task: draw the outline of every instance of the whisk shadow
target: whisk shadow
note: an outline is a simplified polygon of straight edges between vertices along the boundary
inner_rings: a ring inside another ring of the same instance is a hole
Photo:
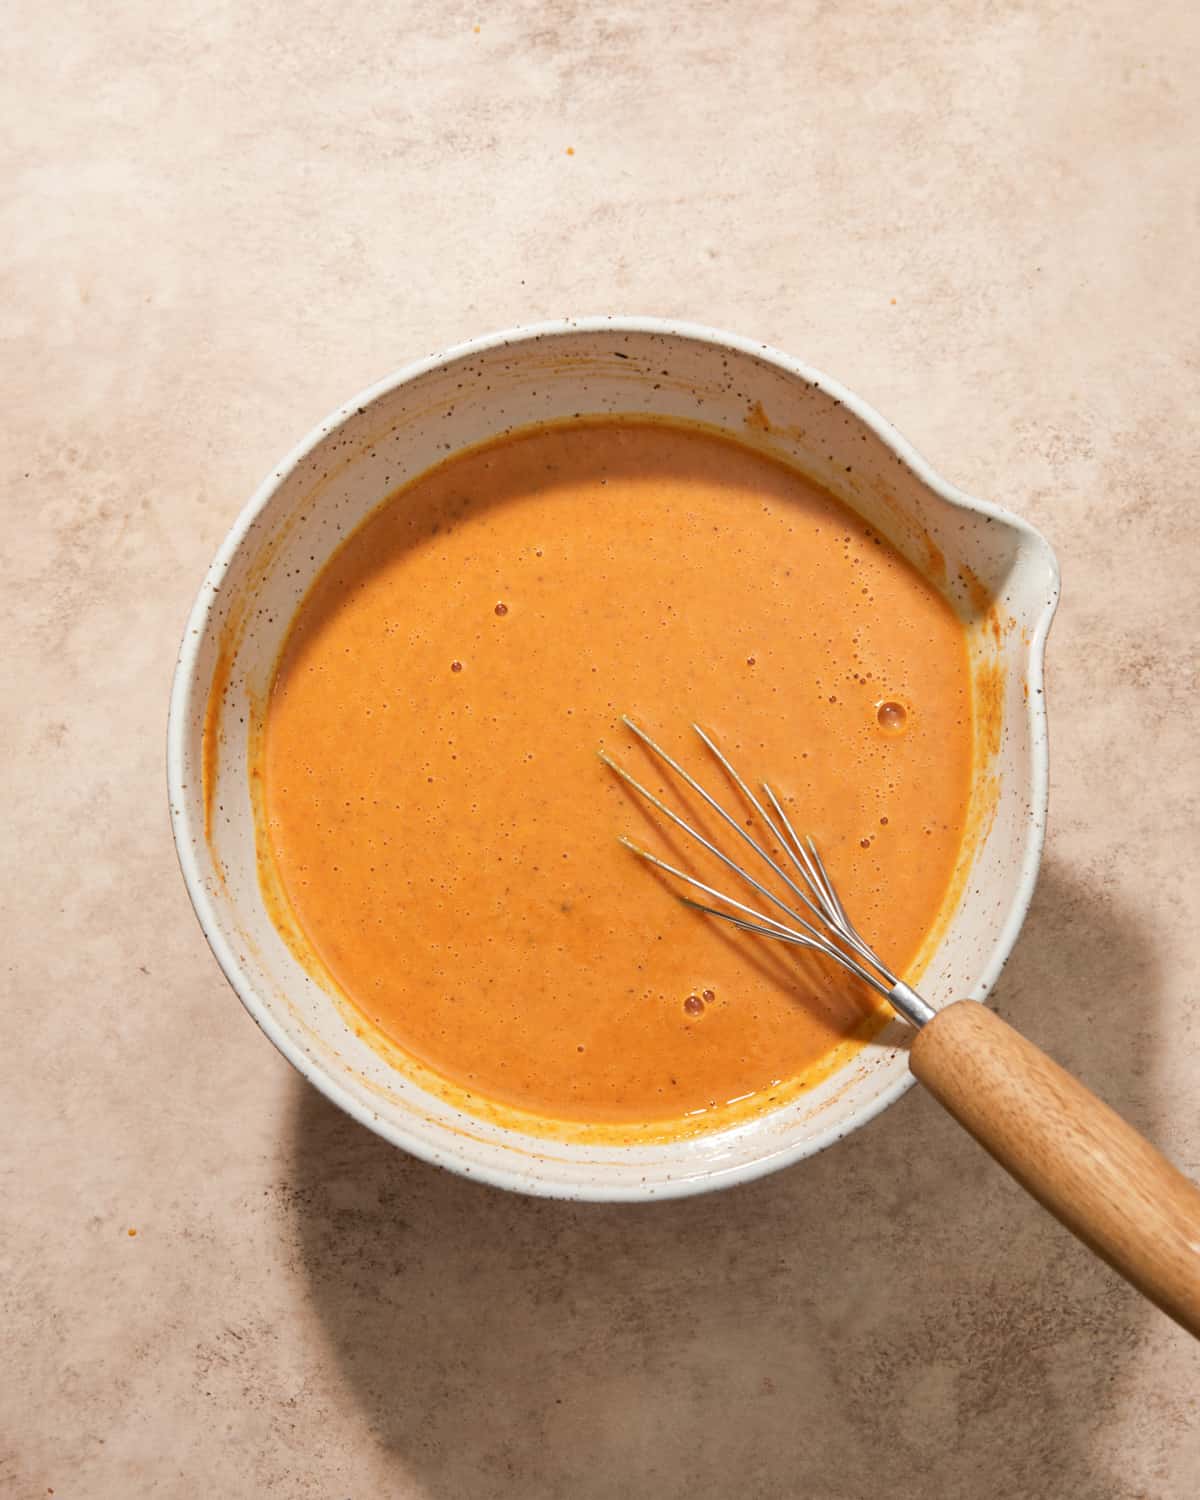
[[[1152,1312],[1045,1216],[918,1090],[848,1142],[791,1170],[724,1194],[639,1208],[545,1203],[481,1188],[404,1156],[344,1117],[308,1086],[297,1085],[293,1169],[294,1228],[316,1311],[381,1447],[421,1494],[441,1500],[606,1500],[810,1496],[827,1500],[967,1494],[990,1500],[1053,1494],[1057,1500],[1116,1500],[1126,1489],[1105,1467],[1100,1440]],[[1146,1049],[1160,977],[1151,935],[1098,889],[1050,862],[997,997],[1001,1010],[1143,1128],[1154,1131],[1153,1063]]]

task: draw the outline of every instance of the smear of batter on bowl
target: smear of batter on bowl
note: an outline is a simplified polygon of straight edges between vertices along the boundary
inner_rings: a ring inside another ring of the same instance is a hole
[[[388,498],[330,559],[299,608],[277,667],[262,738],[266,856],[311,949],[372,1031],[463,1093],[552,1119],[597,1124],[672,1122],[709,1127],[792,1094],[839,1050],[865,1042],[887,1018],[867,991],[818,961],[743,936],[686,909],[616,841],[618,831],[669,851],[665,837],[595,757],[602,744],[658,789],[663,776],[639,759],[619,716],[627,711],[665,743],[692,753],[688,723],[705,724],[746,774],[771,778],[797,826],[816,836],[840,893],[871,943],[904,973],[940,912],[964,830],[972,763],[971,694],[965,628],[937,590],[853,512],[782,463],[703,429],[615,418],[530,429],[450,460]]]

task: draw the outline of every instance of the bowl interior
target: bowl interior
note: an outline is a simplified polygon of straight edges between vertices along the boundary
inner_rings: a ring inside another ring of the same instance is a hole
[[[784,458],[846,501],[943,588],[968,623],[977,713],[976,771],[970,825],[948,920],[932,945],[919,986],[933,1004],[986,995],[1016,935],[1035,877],[1045,810],[1046,776],[1040,652],[1057,596],[1057,570],[1046,542],[1017,519],[957,493],[934,476],[885,423],[832,382],[764,348],[701,329],[605,319],[498,336],[415,367],[342,409],[268,478],[227,539],[201,590],[182,647],[172,703],[169,755],[172,815],[185,878],[210,944],[245,1005],[280,1049],[330,1097],[392,1141],[428,1159],[507,1187],[561,1196],[613,1199],[661,1196],[720,1186],[812,1153],[864,1122],[907,1087],[906,1027],[895,1021],[834,1076],[775,1112],[724,1131],[661,1144],[602,1146],[527,1134],[456,1109],[392,1067],[356,1031],[282,940],[259,889],[250,772],[252,727],[295,607],[332,551],[388,493],[456,451],[529,423],[596,414],[647,414],[703,422]],[[213,761],[203,767],[206,714],[219,714]],[[207,835],[204,781],[212,791]]]

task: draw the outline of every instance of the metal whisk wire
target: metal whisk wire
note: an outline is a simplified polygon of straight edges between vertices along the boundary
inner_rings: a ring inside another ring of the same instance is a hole
[[[622,834],[621,842],[649,864],[723,905],[714,906],[685,895],[679,897],[689,907],[727,922],[737,929],[812,950],[834,961],[885,998],[914,1026],[921,1027],[935,1014],[931,1006],[887,967],[849,920],[812,838],[802,840],[796,833],[778,797],[768,784],[762,783],[763,794],[772,809],[771,814],[712,739],[699,725],[692,725],[694,731],[748,803],[790,863],[798,880],[728,811],[698,781],[632,719],[624,715],[623,723],[659,761],[674,773],[718,815],[769,868],[819,926],[739,864],[602,750],[600,760],[673,824],[787,917],[787,922],[748,905],[652,853]]]

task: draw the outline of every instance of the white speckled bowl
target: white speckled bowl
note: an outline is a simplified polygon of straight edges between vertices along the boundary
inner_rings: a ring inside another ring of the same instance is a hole
[[[541,1138],[462,1113],[394,1069],[356,1035],[340,1009],[300,967],[270,919],[259,889],[246,725],[264,694],[293,609],[331,552],[392,489],[459,449],[525,424],[581,414],[644,413],[703,421],[782,456],[850,504],[923,570],[936,572],[969,626],[977,690],[989,692],[993,733],[981,752],[975,791],[975,840],[967,840],[959,901],[920,982],[933,1004],[988,994],[1017,935],[1034,886],[1043,838],[1047,782],[1047,739],[1042,687],[1043,647],[1058,597],[1058,568],[1047,542],[1024,522],[941,481],[886,422],[841,386],[775,350],[702,327],[644,319],[603,318],[538,326],[488,337],[412,365],[337,410],[271,473],[239,517],[208,572],[188,622],[173,683],[168,734],[170,812],[183,876],[208,943],[246,1008],[283,1054],[328,1097],[383,1137],[421,1157],[506,1188],[567,1198],[632,1201],[724,1187],[798,1161],[848,1134],[897,1098],[912,1082],[906,1058],[907,1027],[894,1021],[841,1071],[785,1106],[735,1128],[665,1144],[598,1146]],[[205,714],[215,680],[222,711],[212,835],[206,840],[201,780]]]

